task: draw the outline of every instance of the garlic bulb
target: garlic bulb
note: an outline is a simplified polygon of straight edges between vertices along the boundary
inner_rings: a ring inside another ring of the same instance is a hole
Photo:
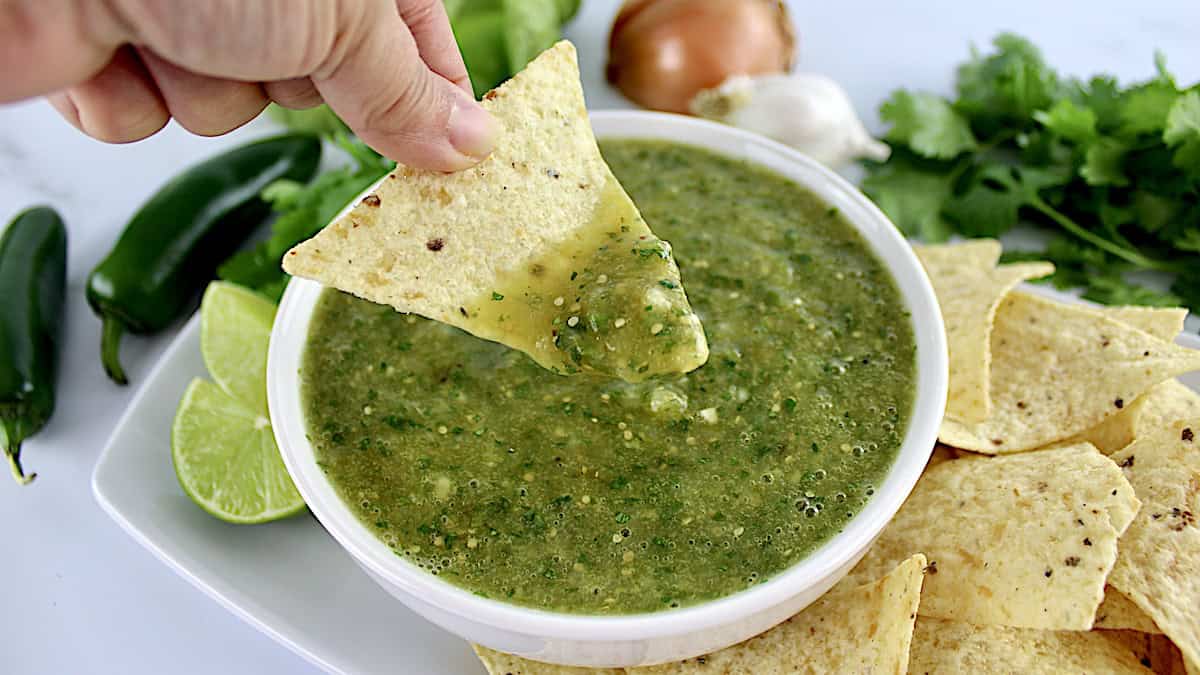
[[[889,146],[871,137],[858,117],[848,96],[841,86],[826,76],[808,73],[749,77],[742,75],[731,77],[715,88],[701,91],[691,100],[690,109],[696,115],[759,133],[790,146],[833,168],[840,167],[862,157],[883,162],[890,154]]]

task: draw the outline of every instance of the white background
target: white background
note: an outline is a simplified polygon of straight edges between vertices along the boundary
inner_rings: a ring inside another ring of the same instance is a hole
[[[97,455],[134,390],[109,384],[98,363],[99,325],[86,306],[82,287],[88,271],[107,251],[126,219],[165,179],[195,161],[274,129],[268,122],[258,121],[224,139],[190,138],[174,125],[147,141],[128,146],[106,146],[79,135],[40,101],[0,107],[0,220],[33,203],[50,203],[64,215],[71,233],[66,341],[57,413],[50,427],[25,446],[26,467],[41,474],[36,483],[24,490],[0,478],[0,673],[310,673],[313,667],[237,619],[176,576],[135,543],[101,512],[91,496],[90,475]],[[1181,82],[1200,80],[1200,4],[1194,0],[1131,2],[1127,0],[1008,0],[1001,2],[843,0],[839,2],[790,2],[800,39],[800,68],[832,75],[844,85],[871,128],[878,130],[877,106],[890,90],[899,86],[949,92],[955,64],[965,58],[970,42],[983,45],[1000,30],[1014,30],[1032,38],[1063,73],[1083,76],[1103,71],[1128,81],[1150,77],[1154,48],[1162,49]],[[579,48],[588,100],[592,108],[629,106],[603,82],[604,48],[615,0],[584,0],[584,9],[567,31]],[[133,383],[140,383],[172,335],[126,339],[122,356]]]

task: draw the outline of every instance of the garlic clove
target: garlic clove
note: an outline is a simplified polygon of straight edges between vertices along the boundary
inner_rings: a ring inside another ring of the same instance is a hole
[[[717,121],[729,123],[730,116],[748,104],[754,98],[755,81],[748,75],[733,75],[716,87],[702,90],[689,102],[689,110],[693,115]]]
[[[857,115],[845,90],[829,77],[813,73],[797,73],[789,75],[733,76],[714,88],[700,92],[691,102],[690,108],[694,114],[758,133],[788,145],[831,167],[837,168],[863,156],[880,161],[890,155],[890,148],[870,135]]]
[[[855,142],[854,153],[857,158],[868,159],[877,162],[884,162],[891,156],[891,149],[889,145],[870,136],[864,128],[863,133]]]

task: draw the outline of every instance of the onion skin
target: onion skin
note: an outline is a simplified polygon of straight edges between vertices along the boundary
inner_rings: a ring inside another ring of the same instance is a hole
[[[781,0],[627,0],[614,22],[609,41],[609,60],[606,71],[607,79],[627,97],[645,108],[687,114],[690,100],[701,90],[715,87],[732,75],[751,75],[786,72],[792,66],[795,50],[795,38],[790,21]]]

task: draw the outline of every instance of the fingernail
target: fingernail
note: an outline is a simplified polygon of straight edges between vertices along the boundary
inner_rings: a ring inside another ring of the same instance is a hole
[[[496,120],[476,102],[463,92],[459,92],[449,119],[449,141],[458,152],[473,158],[481,159],[487,156],[493,150],[500,128]]]

